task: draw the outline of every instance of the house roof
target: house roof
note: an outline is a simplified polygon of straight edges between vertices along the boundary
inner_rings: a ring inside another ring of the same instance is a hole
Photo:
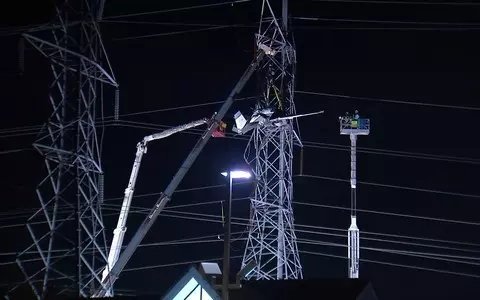
[[[202,292],[202,300],[222,300],[219,296],[208,282],[204,278],[200,273],[195,267],[191,267],[187,273],[178,281],[162,299],[167,300],[181,300],[188,299],[188,296],[198,293]]]

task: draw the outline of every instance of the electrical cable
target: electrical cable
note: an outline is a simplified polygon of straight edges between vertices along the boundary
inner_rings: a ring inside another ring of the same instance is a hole
[[[407,218],[420,219],[424,220],[441,222],[457,224],[465,225],[469,225],[480,226],[480,223],[476,222],[472,222],[459,220],[455,220],[443,218],[438,218],[430,217],[415,215],[395,213],[390,212],[386,212],[374,210],[358,209],[357,207],[356,211],[359,212],[375,214],[390,216],[403,217]],[[349,211],[352,209],[350,208],[338,206],[312,203],[301,202],[297,201],[293,201],[293,204],[305,205],[307,206],[327,208],[337,209],[342,210]]]
[[[418,25],[439,26],[480,26],[480,23],[471,23],[449,22],[438,22],[416,21],[399,21],[381,20],[359,19],[334,18],[310,17],[294,17],[292,18],[297,20],[312,21],[325,21],[329,22],[331,21],[336,22],[359,23],[389,24],[412,25]]]
[[[380,149],[359,147],[357,152],[379,155],[395,156],[400,157],[431,160],[462,163],[473,164],[480,164],[480,160],[478,159],[464,157],[446,156],[411,152]],[[220,101],[183,106],[139,112],[123,114],[120,116],[130,116],[148,113],[163,112],[197,107],[218,104],[223,102]],[[345,145],[332,144],[306,141],[303,141],[304,145],[311,148],[335,150],[350,151],[349,147]],[[152,128],[133,126],[133,124],[140,124],[145,125],[148,123],[144,123],[129,121],[124,121],[130,123],[130,126],[123,124],[119,124],[115,126],[124,126],[137,128],[142,129],[151,129],[160,127],[167,128],[171,128],[172,126],[153,124],[149,124]],[[13,132],[22,128],[10,128],[6,129],[0,130],[0,138],[34,134],[33,132],[2,136],[2,134]],[[240,136],[235,136],[231,134],[227,134],[228,138],[243,139],[248,139],[248,137]],[[457,106],[449,106],[449,108],[472,109],[476,109],[476,108]],[[256,98],[254,97],[244,97],[236,100],[246,100]],[[313,92],[295,91],[299,93],[311,93]],[[334,94],[316,93],[314,94],[330,95]],[[336,96],[349,97],[353,96],[336,95]],[[113,122],[107,121],[109,125]],[[36,128],[42,127],[38,124]],[[400,102],[395,100],[387,100],[389,101],[393,101]],[[424,105],[431,105],[429,104],[421,103]],[[204,133],[200,129],[198,132]],[[375,99],[378,100],[385,100],[387,99]],[[354,97],[358,99],[362,97]],[[375,98],[367,98],[371,100]],[[114,117],[106,117],[106,119]],[[411,104],[414,102],[407,102]]]
[[[323,30],[406,30],[429,31],[480,31],[480,27],[467,27],[447,28],[443,27],[431,28],[432,27],[425,28],[403,27],[390,27],[392,28],[384,27],[381,28],[375,27],[353,28],[349,27],[319,27],[311,28],[304,26],[294,26],[298,29]],[[241,27],[246,28],[255,27],[253,26],[238,24],[234,24],[232,25],[224,25],[200,28],[198,29],[183,30],[149,34],[137,35],[109,39],[112,41],[118,41],[133,40],[147,38],[161,37],[192,33],[202,32],[209,31]],[[345,21],[340,19],[325,19],[323,20],[338,21]]]
[[[437,218],[418,215],[404,214],[381,211],[375,210],[357,209],[358,212],[400,217],[440,222],[464,225],[480,226],[480,223],[474,222],[450,219],[442,218]],[[350,211],[350,208],[339,206],[321,204],[304,202],[298,201],[294,201],[291,203],[298,205],[302,205],[316,207],[336,209]],[[213,200],[215,201],[198,202],[194,203],[169,206],[170,209],[174,209],[202,205],[207,205],[220,203],[225,200]],[[210,186],[203,186],[198,188],[184,189],[176,192],[183,192],[194,191],[212,188],[220,188],[225,186],[223,185],[212,185]],[[161,194],[159,193],[146,193],[148,194],[134,195],[133,198],[137,197],[156,196]],[[249,197],[238,198],[232,199],[232,201],[240,201],[249,200]],[[250,181],[233,183],[238,185],[243,184],[248,184],[253,182]],[[107,198],[104,200],[119,200],[124,198],[122,197],[118,197],[114,198]]]
[[[214,105],[221,104],[225,101],[216,101],[212,102],[202,103],[190,105],[185,105],[173,107],[158,109],[147,110],[138,112],[119,114],[119,117],[124,117],[142,115],[163,112],[167,112],[171,111],[188,109]],[[25,135],[37,134],[39,130],[44,126],[42,125],[31,125],[27,126],[15,127],[0,129],[0,138],[4,137],[2,134],[16,133],[20,134],[18,136]],[[100,121],[100,125],[108,124],[112,124],[114,120],[114,116],[104,116],[105,121],[102,120],[102,116],[95,120]],[[254,99],[257,97],[252,96],[248,97],[235,98],[235,101],[242,101]],[[170,128],[174,126],[165,125],[166,127]],[[18,135],[11,135],[16,136]],[[5,136],[6,137],[10,136]]]
[[[480,164],[480,159],[466,157],[450,156],[403,151],[383,149],[376,148],[358,147],[357,152],[371,154],[387,155],[399,157],[422,159],[426,159],[449,162],[454,162],[472,164]],[[302,141],[302,142],[306,148],[315,148],[335,150],[350,151],[350,146],[339,144],[334,144],[317,142],[307,141]],[[132,125],[130,126],[136,125],[135,128],[144,129],[156,129],[160,128],[164,129],[174,127],[169,125],[168,125],[131,121],[124,121],[123,126]],[[231,133],[227,133],[225,137],[228,138],[232,138],[242,140],[248,140],[249,136],[241,136]],[[181,133],[199,134],[203,134],[203,130],[199,129],[190,129],[189,131]]]
[[[252,2],[252,0],[236,0],[232,1],[229,1],[209,4],[205,4],[185,7],[159,10],[144,12],[133,13],[120,15],[110,16],[104,16],[103,19],[108,20],[128,17],[132,17],[149,15],[175,12],[186,11],[196,9],[209,8],[228,5],[232,6],[232,5],[241,3]]]
[[[426,252],[409,251],[371,247],[360,246],[360,249],[392,254],[396,254],[435,260],[465,264],[476,266],[480,265],[480,257],[461,256],[455,255],[449,255],[436,253],[434,254]],[[300,243],[315,245],[330,246],[348,248],[348,245],[339,243],[324,242],[320,241],[304,239],[298,239],[297,242]],[[479,262],[472,262],[466,260],[474,260]]]
[[[220,258],[209,259],[188,261],[176,263],[172,263],[156,265],[152,265],[141,267],[131,268],[127,268],[122,271],[123,272],[136,271],[144,271],[142,270],[161,268],[177,266],[184,265],[189,265],[203,262],[207,261],[209,262],[218,261],[222,261],[224,257],[220,257]],[[234,259],[243,258],[243,256],[239,255],[237,256],[232,256],[229,258]]]
[[[446,274],[463,276],[470,277],[480,278],[480,275],[465,273],[459,272],[455,272],[443,270],[438,269],[414,266],[403,264],[393,263],[361,258],[360,259],[361,262],[367,262],[377,264],[381,264],[391,266],[407,268],[418,270],[428,271],[433,272]],[[299,253],[309,254],[313,255],[329,257],[336,258],[349,259],[344,256],[328,254],[320,252],[306,251],[299,250]]]
[[[296,90],[295,93],[301,94],[318,96],[331,97],[345,99],[361,100],[379,102],[398,104],[402,104],[428,107],[452,109],[463,110],[480,111],[480,107],[474,107],[454,105],[448,105],[428,103],[420,102],[406,101],[378,98],[364,97],[343,95],[339,94],[327,93],[306,91]]]
[[[474,31],[480,31],[480,27],[456,27],[452,28],[444,27],[377,27],[344,27],[322,26],[295,26],[296,29],[311,30],[329,30],[327,31],[336,30],[340,30],[338,31],[344,30],[349,31],[347,30],[358,31],[433,31],[440,32],[445,31],[449,32],[453,31],[457,32]]]
[[[454,220],[442,218],[436,218],[423,216],[402,214],[372,210],[360,210],[359,211],[370,213],[394,216],[404,217],[434,221],[478,226],[480,223],[457,220]],[[0,214],[0,220],[15,219],[23,216],[14,216],[20,213],[29,214],[39,209],[30,209],[28,210],[19,210],[21,211],[14,210]],[[480,196],[474,195],[453,193],[434,190],[430,190],[414,188],[399,186],[395,186],[395,188],[405,188],[419,190],[423,192],[428,192],[445,194],[457,196],[480,198]],[[214,188],[220,188],[225,186],[222,183],[217,185],[213,185],[181,189],[177,190],[176,193],[185,192],[204,190]],[[337,206],[317,204],[295,201],[296,204],[332,208],[336,209],[349,210],[349,208],[341,207]],[[349,180],[330,177],[307,175],[297,176],[298,177],[316,178],[346,182]],[[216,201],[213,201],[190,204],[178,205],[170,208],[188,207],[194,205],[203,205],[216,203],[220,203],[221,199]],[[154,193],[149,193],[134,195],[133,198],[156,196],[161,195],[159,191]],[[122,197],[104,198],[105,202],[124,199]],[[234,185],[250,184],[252,182],[250,181],[235,182]],[[384,186],[383,184],[373,183],[362,183],[365,184],[370,184]],[[249,198],[240,198],[235,200],[246,200]],[[390,184],[386,187],[392,187]],[[1,217],[6,214],[6,217]]]
[[[193,220],[208,222],[221,223],[221,216],[217,215],[195,213],[189,212],[176,211],[171,208],[166,208],[162,214],[163,216],[170,217]],[[296,224],[296,231],[300,233],[306,233],[320,235],[327,235],[341,237],[345,237],[346,230],[328,227],[310,225]],[[383,239],[379,238],[363,237],[362,240],[368,240],[392,243],[401,244],[412,246],[428,247],[449,250],[455,250],[459,251],[479,253],[480,250],[477,250],[450,247],[427,244],[416,243]],[[363,231],[362,234],[372,235],[387,236],[406,239],[412,239],[425,241],[467,245],[480,247],[480,244],[465,243],[453,241],[434,239],[423,238],[408,236],[396,235]],[[248,225],[249,220],[245,218],[238,218],[234,217],[233,219],[242,222],[233,222],[232,225],[237,225],[244,226]],[[150,209],[144,208],[132,208],[131,214],[139,213],[144,214],[148,214]],[[319,229],[324,230],[329,230],[340,231],[344,234],[336,234],[318,231]],[[111,214],[105,214],[105,216],[118,216],[118,212]],[[112,209],[106,208],[105,211],[112,210],[117,211],[120,207],[119,205],[117,209],[111,208]],[[311,231],[298,228],[309,228],[317,230],[315,231]],[[46,223],[44,222],[34,222],[33,224]],[[187,217],[179,215],[177,214],[182,214],[187,215]],[[24,224],[19,224],[19,226],[24,226]],[[64,221],[60,219],[59,222]]]
[[[194,237],[190,238],[177,239],[168,241],[158,242],[144,243],[138,246],[141,248],[161,246],[176,245],[201,243],[223,241],[223,238],[219,238],[224,234],[220,233],[218,234],[210,235]],[[5,252],[0,254],[0,256],[13,256],[18,255],[18,252]],[[72,249],[52,249],[52,253],[64,252],[68,252]],[[4,265],[15,264],[15,260],[10,262],[4,262],[0,263],[0,266]],[[30,252],[25,252],[25,254],[37,254],[39,251],[28,251]],[[233,232],[232,236],[239,235],[243,232]],[[40,259],[35,259],[31,260],[23,260],[26,261],[31,261],[42,260]],[[235,238],[231,240],[233,242],[239,239]],[[126,246],[122,246],[122,249],[126,248]],[[61,255],[57,257],[62,257]]]
[[[448,258],[473,259],[478,260],[479,258],[460,256],[450,255],[436,254],[424,252],[406,251],[399,250],[393,249],[389,249],[366,247],[361,247],[362,249],[388,253],[418,257],[445,261],[459,263],[474,265],[478,265],[478,263],[475,263],[450,259]],[[171,245],[176,245],[192,243],[205,243],[221,241],[222,240],[202,240],[200,239],[217,236],[219,237],[221,235],[209,235],[211,236],[198,237],[165,242],[151,243],[147,244],[143,244],[142,247],[160,246]],[[347,246],[342,244],[336,243],[331,243],[312,240],[300,239],[299,240],[300,243],[308,243],[312,244],[332,246],[347,247]],[[7,263],[1,263],[0,265],[9,264]],[[237,241],[239,239],[233,239],[233,241]],[[138,270],[136,267],[134,270]]]
[[[220,26],[216,26],[204,28],[186,30],[167,32],[151,34],[139,35],[124,37],[111,39],[111,41],[120,41],[133,40],[146,38],[159,37],[169,36],[182,34],[209,31],[224,29],[234,27],[231,25],[224,25]]]
[[[376,148],[362,147],[357,147],[357,152],[362,153],[380,155],[395,156],[399,157],[420,159],[441,161],[446,162],[464,163],[477,165],[480,164],[480,159],[466,157],[450,156],[413,152],[393,150]],[[350,146],[345,145],[324,143],[320,142],[302,141],[303,145],[311,148],[330,149],[335,150],[350,151]]]
[[[431,253],[421,252],[414,252],[410,251],[394,250],[390,249],[374,248],[368,249],[368,246],[364,249],[385,252],[393,254],[404,255],[421,255],[426,256],[422,258],[433,259],[434,259],[446,261],[455,262],[455,261],[447,259],[441,259],[441,257],[434,257],[437,256],[442,256],[442,254]],[[170,242],[150,243],[150,246],[159,245],[171,245],[176,243],[172,241]],[[139,268],[135,268],[131,270],[137,270],[144,269],[144,267]],[[201,215],[203,215],[211,217],[213,215],[200,214]],[[213,221],[221,222],[221,220],[210,220]],[[460,263],[466,263],[468,262],[460,261],[462,262],[457,262]],[[302,230],[295,230],[298,232],[302,232]],[[417,266],[411,266],[409,267],[417,268]],[[235,219],[239,219],[241,220],[243,218],[233,218]],[[244,225],[248,224],[248,222],[246,222],[242,225]],[[303,225],[297,225],[297,227],[301,227]],[[145,267],[146,268],[150,268],[153,266],[147,266],[149,267]],[[323,243],[321,242],[313,241],[317,243]],[[328,243],[329,246],[333,243]],[[195,215],[199,215],[199,214],[193,213]],[[234,224],[238,222],[232,222]],[[167,265],[163,265],[161,266],[165,266]],[[455,275],[459,275],[461,274],[457,274]],[[191,237],[190,240],[192,240]],[[180,243],[182,243],[181,240]],[[204,221],[206,220],[201,220]],[[454,256],[449,256],[452,257]]]
[[[123,117],[139,115],[151,114],[152,113],[164,112],[194,108],[215,105],[224,103],[224,101],[212,101],[214,102],[198,103],[199,104],[184,105],[166,108],[156,109],[137,112],[128,113],[120,114],[119,116]],[[249,96],[251,97],[247,97],[235,98],[235,102],[240,101],[250,100],[256,98],[256,96]],[[113,116],[109,116],[111,117],[106,117],[109,118],[113,118]]]
[[[27,151],[34,150],[33,146],[32,148],[28,148],[16,149],[6,150],[0,151],[0,155],[5,154],[10,154],[14,153],[23,152]]]
[[[313,2],[320,2],[343,3],[351,3],[355,4],[356,3],[361,4],[365,3],[370,4],[383,4],[387,5],[389,4],[412,5],[435,5],[442,6],[440,5],[455,6],[480,6],[480,3],[476,2],[455,2],[433,1],[403,1],[381,0],[313,0]]]
[[[217,215],[197,213],[181,211],[177,211],[169,209],[165,209],[162,213],[163,216],[191,220],[195,220],[207,222],[220,223],[222,222],[221,215]],[[343,229],[327,227],[311,225],[295,224],[295,232],[321,235],[327,235],[341,237],[346,237],[346,229]],[[480,249],[476,250],[435,245],[410,242],[402,241],[398,241],[379,238],[366,237],[362,237],[363,240],[368,240],[413,246],[426,247],[448,250],[452,250],[475,253],[480,253]],[[371,235],[387,236],[407,239],[411,239],[455,244],[459,244],[480,247],[480,244],[467,243],[452,241],[436,239],[423,238],[408,236],[396,235],[379,233],[362,231],[362,234]],[[245,218],[233,217],[232,225],[245,226],[249,224],[249,220]],[[134,210],[130,212],[132,213],[148,214],[149,212],[145,208],[140,210]],[[338,234],[323,232],[319,232],[318,230],[326,230],[341,231],[343,234]],[[309,228],[314,229],[317,231],[313,231],[299,228]]]
[[[249,2],[253,0],[234,0],[236,1],[231,1],[209,4],[200,5],[168,9],[152,11],[126,14],[107,16],[103,16],[100,22],[104,23],[114,19],[130,17],[142,16],[158,14],[186,11],[197,9],[205,8],[209,8],[237,4]],[[51,29],[52,24],[48,23],[38,23],[29,25],[6,28],[4,31],[0,30],[0,36],[4,35],[8,35],[17,34],[24,32],[31,29],[45,27],[44,29]]]
[[[439,194],[458,197],[464,197],[471,198],[480,199],[480,195],[469,194],[450,192],[442,191],[434,189],[429,189],[409,187],[405,186],[388,184],[384,184],[372,182],[357,181],[358,184],[362,185],[366,185],[379,187],[399,189],[418,192],[423,192],[430,193]],[[350,180],[338,178],[323,176],[308,175],[302,174],[295,177],[313,178],[341,182],[350,182]]]
[[[345,232],[348,230],[344,229],[328,227],[312,225],[295,224],[296,230],[302,233],[309,233],[342,237],[346,236]],[[466,249],[462,248],[456,248],[444,246],[432,245],[425,244],[400,241],[390,240],[379,238],[363,237],[362,239],[368,240],[385,242],[403,244],[413,246],[430,247],[447,250],[453,250],[470,252],[479,253],[480,250]],[[423,238],[416,237],[410,236],[387,234],[374,232],[362,231],[362,234],[371,235],[386,236],[405,239],[410,239],[426,241],[432,242],[438,242],[464,245],[480,247],[480,244],[466,243],[461,242],[437,239]],[[220,217],[219,222],[221,221],[221,216],[217,215],[202,214],[189,212],[180,212],[173,210],[168,210],[168,209],[164,212],[173,213],[182,213],[186,215],[191,215],[195,216],[215,218],[215,220]],[[343,234],[334,234],[322,232],[309,231],[304,229],[297,229],[300,228],[308,228],[318,230],[324,230],[341,231]],[[236,225],[247,225],[250,221],[245,218],[240,218],[232,218],[246,223],[239,223]],[[136,211],[136,213],[145,213],[145,211]]]
[[[431,154],[420,153],[401,151],[360,147],[356,152],[370,154],[419,159],[431,160],[447,162],[462,163],[476,165],[480,165],[480,159],[464,157],[446,156]],[[124,121],[120,124],[116,124],[111,126],[120,126],[140,129],[155,130],[170,128],[174,127],[173,126],[141,122],[129,121]],[[346,145],[322,143],[317,142],[303,141],[304,147],[307,148],[323,149],[339,151],[351,151]],[[236,135],[231,133],[227,133],[224,138],[248,141],[250,137]],[[203,131],[199,129],[192,129],[181,132],[181,134],[201,135]]]
[[[118,20],[103,20],[100,22],[104,23],[121,24],[144,25],[148,25],[171,26],[183,26],[187,27],[191,26],[196,27],[212,27],[230,25],[236,27],[234,26],[244,27],[242,26],[249,27],[256,27],[252,25],[248,26],[243,24],[224,24],[202,23],[197,23],[175,22],[167,22],[145,21],[140,21]]]

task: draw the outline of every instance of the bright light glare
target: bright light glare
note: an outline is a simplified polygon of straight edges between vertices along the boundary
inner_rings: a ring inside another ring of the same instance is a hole
[[[251,174],[249,172],[243,171],[230,171],[230,176],[234,179],[243,178],[247,178],[247,179],[251,177]],[[223,172],[220,174],[226,177],[227,177],[228,173],[227,172]]]

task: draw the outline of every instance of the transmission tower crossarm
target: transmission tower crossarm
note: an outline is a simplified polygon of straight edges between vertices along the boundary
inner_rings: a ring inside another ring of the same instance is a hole
[[[208,117],[195,121],[168,129],[161,132],[146,136],[137,145],[137,149],[135,158],[130,177],[127,188],[125,189],[123,202],[114,234],[108,257],[108,263],[103,272],[102,276],[102,280],[104,280],[115,263],[118,259],[123,243],[124,237],[126,230],[126,224],[137,179],[141,165],[143,156],[147,151],[148,142],[165,138],[177,133],[206,124],[209,120]],[[107,296],[113,296],[113,290],[111,289],[107,292]]]
[[[170,199],[172,194],[176,189],[205,146],[215,130],[233,103],[237,94],[241,91],[259,64],[263,59],[264,53],[260,52],[258,56],[249,66],[235,86],[218,112],[213,117],[208,127],[189,154],[165,190],[161,195],[127,246],[106,277],[102,282],[103,287],[99,287],[93,297],[102,297],[106,295],[108,291],[112,288],[114,283],[149,230]]]

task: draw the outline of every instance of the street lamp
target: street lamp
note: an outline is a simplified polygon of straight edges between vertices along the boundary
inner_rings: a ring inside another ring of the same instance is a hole
[[[224,172],[220,174],[224,176],[229,178],[229,197],[227,209],[225,213],[226,220],[224,228],[224,248],[223,269],[222,292],[222,296],[223,300],[228,300],[229,271],[230,251],[231,219],[231,213],[232,193],[233,179],[247,179],[251,177],[250,173],[246,171],[236,171]]]
[[[245,178],[247,179],[251,177],[251,175],[249,172],[245,171],[230,171],[229,173],[227,172],[223,172],[220,174],[226,177],[228,176],[233,179]],[[230,177],[229,175],[230,172]]]

